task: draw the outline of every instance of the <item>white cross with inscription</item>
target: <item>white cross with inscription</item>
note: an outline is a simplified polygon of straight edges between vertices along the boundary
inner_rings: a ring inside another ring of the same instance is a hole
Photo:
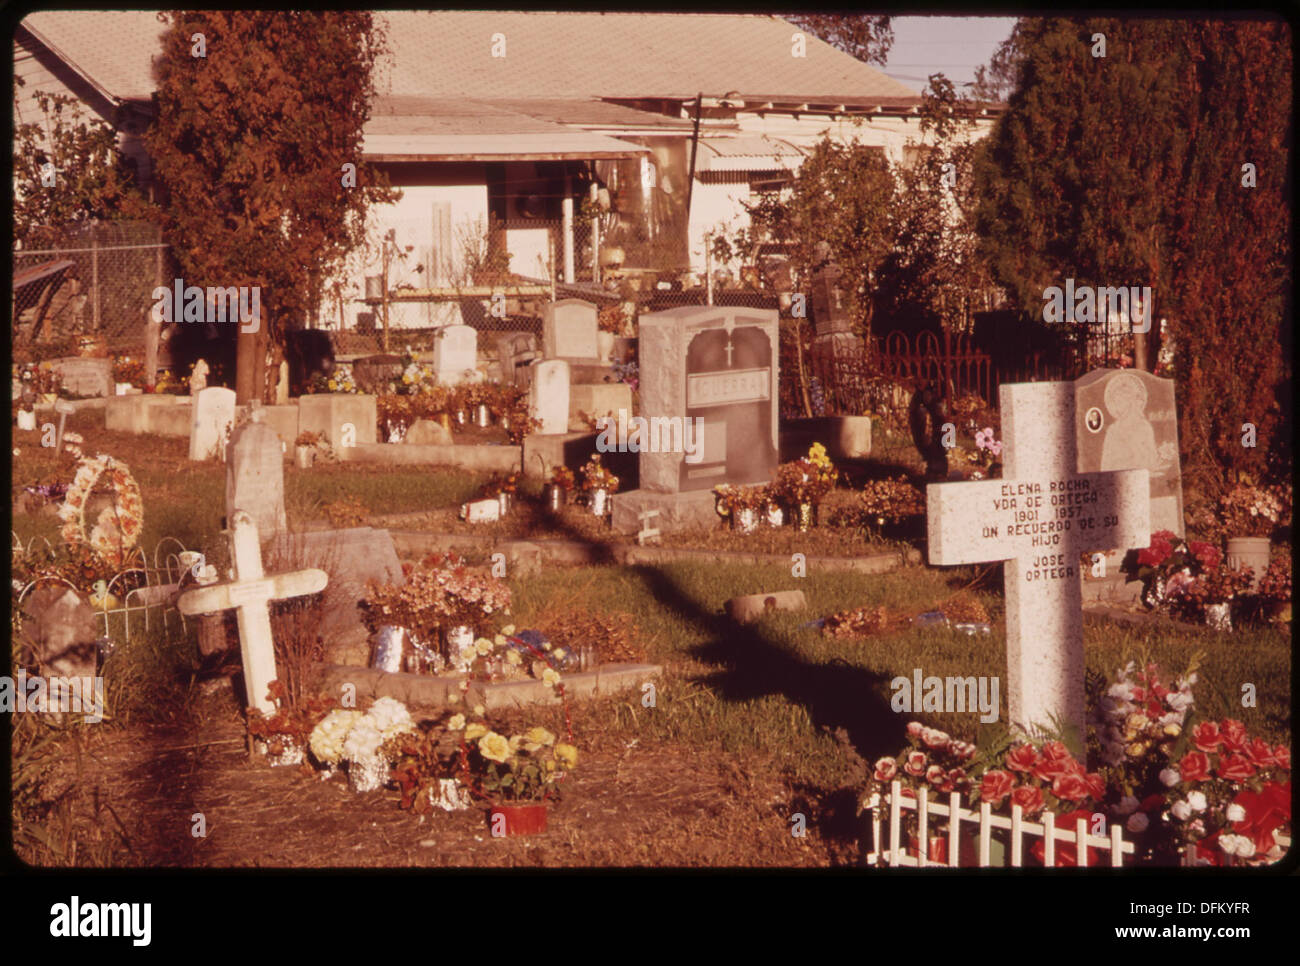
[[[180,596],[176,606],[185,615],[205,614],[236,608],[248,704],[268,715],[273,714],[276,708],[268,696],[268,685],[277,678],[269,605],[270,601],[315,593],[324,589],[328,580],[327,574],[318,568],[265,577],[257,529],[249,514],[237,509],[233,515],[230,538],[235,578],[233,582],[194,589]]]
[[[953,565],[1003,561],[1007,627],[1008,701],[1011,727],[1032,735],[1054,722],[1077,728],[1079,744],[1086,741],[1080,555],[1087,552],[1144,547],[1150,543],[1149,474],[1147,470],[1077,473],[1075,390],[1073,382],[1005,384],[999,388],[1004,450],[1003,479],[927,486],[928,550],[931,565]]]

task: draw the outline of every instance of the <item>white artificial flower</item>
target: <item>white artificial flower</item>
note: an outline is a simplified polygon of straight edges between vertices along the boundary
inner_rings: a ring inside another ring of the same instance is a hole
[[[1125,824],[1126,829],[1134,833],[1140,833],[1146,830],[1149,825],[1149,819],[1145,812],[1136,812],[1130,816]]]
[[[1255,849],[1253,841],[1247,836],[1229,834],[1219,836],[1219,845],[1222,851],[1228,854],[1248,858],[1254,855]]]
[[[415,723],[408,710],[402,703],[391,697],[381,697],[375,701],[367,713],[367,717],[386,740],[398,734],[415,730]]]
[[[359,710],[335,709],[316,725],[310,737],[310,748],[318,760],[325,764],[337,764],[343,756],[343,744],[352,728],[363,716]]]
[[[1167,787],[1172,787],[1180,782],[1181,776],[1177,770],[1170,768],[1165,768],[1159,774],[1159,780]]]
[[[1247,814],[1245,809],[1238,804],[1233,803],[1228,805],[1225,812],[1226,818],[1230,821],[1237,822],[1245,820]]]
[[[375,725],[373,720],[363,716],[352,728],[343,744],[343,756],[351,761],[374,758],[384,740],[383,735]]]
[[[1190,818],[1192,811],[1190,806],[1186,800],[1180,800],[1171,805],[1171,812],[1175,818],[1181,821],[1185,821]]]
[[[1190,693],[1180,691],[1168,695],[1166,701],[1171,708],[1177,712],[1184,713],[1194,705],[1194,699]]]
[[[1188,796],[1188,802],[1193,811],[1198,812],[1204,811],[1207,807],[1208,803],[1205,794],[1200,791],[1191,791]]]
[[[1115,807],[1115,812],[1120,815],[1129,815],[1135,812],[1139,805],[1139,801],[1135,796],[1127,795],[1122,797]]]

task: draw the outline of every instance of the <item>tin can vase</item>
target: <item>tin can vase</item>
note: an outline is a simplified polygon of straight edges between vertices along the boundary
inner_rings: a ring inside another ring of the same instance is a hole
[[[797,505],[791,519],[792,524],[797,527],[799,532],[807,532],[814,524],[814,504],[805,502]]]
[[[512,505],[513,497],[510,493],[503,491],[497,494],[500,515],[503,519],[507,515]]]
[[[509,433],[510,429],[510,420],[508,415],[502,414],[498,420],[499,425],[504,432]]]
[[[34,410],[29,410],[19,409],[17,415],[17,429],[24,431],[34,431],[36,428],[36,420]]]
[[[273,767],[282,767],[298,765],[304,761],[304,750],[302,744],[291,740],[285,737],[269,740],[257,739],[256,746],[258,752],[264,755],[268,763]]]
[[[537,834],[545,832],[547,825],[547,805],[543,803],[528,803],[524,804],[504,805],[493,806],[489,812],[489,825],[493,836],[498,837]]]
[[[446,811],[459,811],[469,809],[471,802],[471,797],[468,789],[458,780],[454,779],[438,779],[437,795],[432,797],[431,804]]]
[[[408,648],[409,632],[405,627],[386,625],[380,627],[376,635],[372,657],[371,668],[391,673],[402,671],[404,655]]]
[[[461,625],[448,629],[446,636],[448,661],[452,668],[458,672],[467,671],[474,658],[474,633],[472,628],[466,625]]]
[[[1253,572],[1250,592],[1256,592],[1261,579],[1269,564],[1271,544],[1268,537],[1234,537],[1227,540],[1226,561],[1230,569],[1252,568]]]
[[[754,532],[758,528],[759,519],[758,510],[754,508],[739,508],[732,510],[731,515],[732,529],[746,534]]]
[[[558,515],[566,504],[567,500],[567,492],[563,487],[557,484],[547,484],[545,496],[545,505],[548,512],[553,515]]]
[[[766,511],[766,521],[770,526],[777,527],[783,526],[785,521],[785,513],[783,508],[778,505],[770,504]]]
[[[349,783],[355,792],[362,793],[374,791],[383,787],[388,780],[390,768],[387,759],[379,755],[374,755],[348,761],[348,775]]]
[[[465,426],[469,420],[466,411],[463,409],[459,409],[455,411],[454,418],[456,425],[461,426]]]
[[[491,416],[489,408],[486,404],[479,404],[475,407],[474,414],[474,424],[480,428],[488,428],[491,424]]]
[[[604,489],[596,489],[591,492],[590,497],[590,509],[592,514],[597,517],[603,517],[607,514],[609,505],[608,496],[608,491]]]
[[[1230,606],[1228,602],[1223,603],[1207,604],[1205,608],[1206,625],[1215,631],[1230,632],[1232,628]]]
[[[315,448],[311,446],[295,446],[295,453],[296,461],[299,468],[305,470],[311,468],[314,463],[315,453]]]
[[[446,412],[441,412],[439,419],[440,423],[443,429],[450,433],[452,429],[452,422],[451,415]]]

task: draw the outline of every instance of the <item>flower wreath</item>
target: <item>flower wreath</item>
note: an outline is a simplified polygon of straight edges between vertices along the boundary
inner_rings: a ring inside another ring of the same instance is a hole
[[[76,473],[58,513],[62,521],[61,536],[71,546],[87,545],[104,561],[112,566],[121,566],[139,538],[143,522],[143,509],[139,487],[125,464],[101,453],[97,457],[80,459]],[[114,492],[114,504],[102,510],[87,537],[84,516],[86,503],[96,484],[106,474]]]

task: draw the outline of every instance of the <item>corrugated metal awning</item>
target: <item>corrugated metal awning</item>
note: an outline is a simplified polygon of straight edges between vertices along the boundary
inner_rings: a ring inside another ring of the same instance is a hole
[[[804,156],[802,151],[787,141],[760,135],[733,137],[714,137],[702,138],[699,143],[699,156],[696,163],[696,171],[747,171],[796,170],[802,163]]]
[[[647,148],[613,138],[585,132],[565,132],[457,135],[403,134],[365,135],[362,144],[362,156],[369,161],[480,161],[529,160],[533,161],[594,159],[605,160],[636,158],[648,152]]]

